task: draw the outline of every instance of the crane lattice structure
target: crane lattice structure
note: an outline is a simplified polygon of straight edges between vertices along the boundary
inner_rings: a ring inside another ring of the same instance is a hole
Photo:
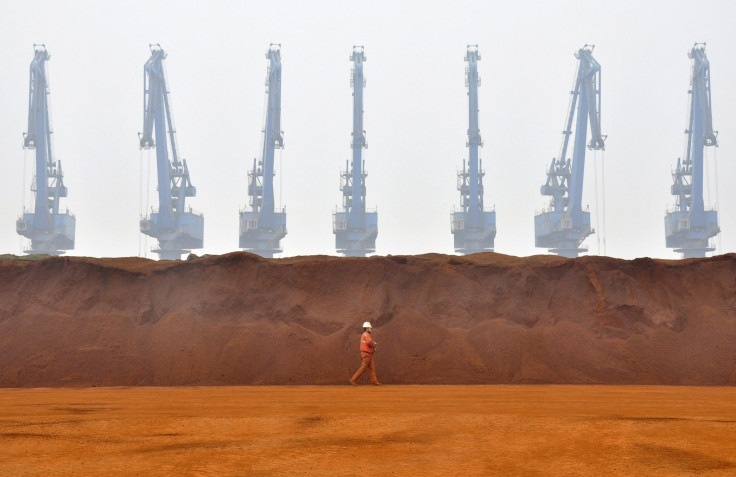
[[[204,217],[185,205],[185,198],[196,196],[196,189],[191,182],[186,159],[180,160],[177,144],[164,61],[167,56],[159,44],[150,46],[151,56],[144,66],[144,105],[143,132],[139,133],[140,149],[156,149],[159,207],[140,220],[140,231],[158,240],[158,247],[152,251],[164,260],[179,260],[182,255],[203,247]],[[172,153],[169,158],[169,147]]]
[[[363,257],[367,254],[375,252],[375,243],[378,232],[377,225],[377,211],[366,211],[366,176],[363,149],[367,148],[366,137],[363,122],[363,92],[365,85],[365,80],[363,70],[363,64],[366,60],[363,46],[354,46],[350,59],[353,63],[351,74],[351,84],[353,91],[352,164],[346,163],[345,171],[341,173],[340,188],[343,194],[342,209],[333,213],[333,231],[336,241],[336,251],[344,256],[355,257]]]
[[[279,241],[287,235],[285,207],[278,213],[275,208],[273,178],[275,149],[282,149],[284,146],[281,128],[281,71],[280,44],[271,44],[266,54],[269,64],[267,69],[266,90],[267,111],[263,130],[264,138],[261,159],[257,162],[254,158],[253,169],[248,172],[249,209],[240,211],[239,226],[239,247],[266,258],[273,258],[274,254],[283,252]]]
[[[541,188],[541,194],[552,197],[549,209],[535,216],[535,246],[548,248],[548,251],[565,257],[574,258],[588,249],[581,247],[583,240],[595,231],[591,230],[590,213],[582,208],[582,197],[586,147],[592,150],[603,150],[605,138],[601,133],[601,80],[600,65],[592,56],[594,45],[586,45],[574,54],[578,60],[577,74],[571,98],[568,117],[563,135],[563,144],[559,158],[553,158],[547,173],[547,182]],[[576,120],[572,161],[566,157],[570,137],[573,133],[572,127],[574,116]],[[588,125],[590,123],[591,139],[586,145]]]
[[[683,258],[705,257],[706,252],[715,251],[714,247],[710,246],[709,240],[720,232],[716,210],[705,208],[703,193],[704,159],[704,147],[717,147],[717,131],[713,130],[711,106],[711,94],[709,62],[705,52],[705,43],[700,44],[696,43],[687,55],[692,61],[688,127],[685,132],[687,136],[687,146],[684,160],[678,157],[677,168],[672,172],[673,182],[671,192],[676,198],[676,209],[665,213],[665,230],[666,246],[681,254]]]
[[[454,247],[456,252],[464,254],[476,253],[486,251],[493,251],[496,232],[496,220],[495,211],[484,209],[484,199],[483,178],[485,174],[482,168],[482,162],[479,157],[479,150],[483,145],[479,128],[478,88],[480,84],[477,63],[481,58],[477,45],[468,45],[465,59],[467,63],[466,72],[466,85],[468,89],[469,107],[469,122],[467,147],[469,152],[469,158],[467,162],[463,161],[463,170],[457,174],[457,188],[460,192],[461,198],[461,211],[452,210],[451,219],[451,230],[454,235]]]
[[[68,191],[63,182],[62,163],[54,159],[49,107],[49,97],[50,93],[46,65],[51,57],[43,44],[34,45],[34,57],[30,66],[28,129],[24,136],[24,149],[35,149],[35,177],[31,190],[35,192],[35,205],[33,213],[25,210],[16,223],[16,233],[31,239],[31,247],[23,252],[30,254],[42,254],[59,255],[74,249],[76,219],[68,210],[60,211],[60,198],[67,197]]]

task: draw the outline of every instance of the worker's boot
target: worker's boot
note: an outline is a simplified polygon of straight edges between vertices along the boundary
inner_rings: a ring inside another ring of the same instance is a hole
[[[348,383],[354,386],[358,386],[356,385],[358,384],[351,379],[349,379]]]

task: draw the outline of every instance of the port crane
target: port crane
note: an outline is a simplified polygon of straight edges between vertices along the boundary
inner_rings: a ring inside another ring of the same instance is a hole
[[[248,173],[248,185],[249,207],[241,211],[239,219],[239,247],[266,258],[273,258],[273,255],[283,251],[279,242],[287,235],[285,207],[278,212],[275,207],[273,179],[275,175],[274,168],[275,150],[284,148],[283,135],[281,128],[281,69],[280,44],[271,44],[266,54],[269,64],[267,68],[266,89],[266,114],[263,132],[263,146],[260,160],[253,159],[253,168]]]
[[[366,84],[362,66],[366,60],[363,46],[354,46],[350,59],[353,63],[351,74],[351,85],[353,89],[353,126],[351,147],[352,151],[352,163],[346,162],[346,166],[340,177],[340,188],[342,192],[342,209],[333,213],[333,232],[335,236],[337,253],[350,257],[363,257],[367,254],[375,252],[375,243],[378,232],[377,223],[377,211],[366,211],[366,181],[365,162],[363,158],[363,149],[367,148],[366,137],[363,121],[363,91]]]
[[[67,197],[68,191],[63,181],[62,163],[54,159],[49,107],[49,88],[47,70],[47,64],[51,57],[44,44],[34,44],[34,57],[30,65],[28,128],[24,136],[23,148],[35,150],[35,177],[31,190],[35,192],[35,204],[33,212],[24,209],[23,214],[16,222],[17,233],[31,240],[31,247],[23,252],[29,254],[42,254],[57,255],[64,254],[66,250],[74,250],[76,218],[67,210],[60,211],[60,198]]]
[[[705,257],[706,252],[711,252],[716,249],[710,245],[709,240],[720,232],[716,210],[705,208],[703,195],[704,147],[717,147],[717,131],[713,130],[711,106],[711,93],[709,61],[705,52],[705,43],[696,43],[687,55],[692,61],[689,96],[690,94],[688,128],[684,131],[687,135],[687,143],[684,160],[678,158],[676,170],[672,172],[673,182],[670,193],[676,197],[676,208],[665,214],[665,230],[666,246],[681,254],[683,258]]]
[[[203,247],[204,217],[185,205],[186,198],[196,196],[196,189],[191,182],[186,158],[180,160],[177,144],[164,62],[167,55],[159,44],[149,46],[151,55],[144,67],[144,101],[143,132],[139,133],[140,149],[156,149],[159,207],[140,220],[140,228],[141,232],[158,240],[158,248],[152,250],[163,260],[179,260],[182,255]]]
[[[535,216],[535,247],[548,248],[548,251],[569,258],[574,258],[588,249],[580,247],[585,238],[595,232],[591,228],[590,213],[582,208],[582,196],[586,149],[603,150],[606,137],[601,134],[601,80],[600,65],[592,55],[594,45],[586,45],[575,53],[578,63],[574,89],[572,90],[569,112],[565,127],[561,152],[558,158],[553,158],[547,173],[547,181],[541,188],[541,195],[552,197],[549,209]],[[569,140],[574,131],[574,141],[572,161],[567,156]],[[586,145],[588,126],[590,125],[591,139]],[[574,117],[576,121],[574,130],[572,128]]]
[[[480,84],[480,78],[478,72],[478,62],[481,58],[477,45],[468,45],[465,59],[467,63],[466,70],[466,85],[468,89],[469,109],[469,122],[467,147],[469,152],[469,158],[467,162],[463,161],[463,170],[457,174],[457,188],[461,196],[461,210],[453,210],[451,216],[451,231],[454,236],[454,248],[457,253],[469,254],[487,251],[493,251],[496,232],[496,216],[494,210],[485,210],[483,200],[484,195],[483,182],[484,172],[482,168],[482,162],[479,157],[479,150],[483,145],[479,128],[479,121],[478,88]]]

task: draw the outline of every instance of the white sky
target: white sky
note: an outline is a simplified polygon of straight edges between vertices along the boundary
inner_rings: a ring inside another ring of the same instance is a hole
[[[285,143],[274,184],[287,210],[288,235],[282,242],[284,255],[335,254],[331,215],[341,200],[339,172],[350,155],[352,112],[349,57],[354,44],[366,46],[365,124],[368,207],[378,207],[377,254],[453,253],[449,211],[459,202],[455,175],[467,153],[467,98],[464,83],[465,45],[478,43],[481,56],[480,121],[487,207],[495,204],[497,220],[496,252],[525,256],[547,252],[534,247],[533,216],[549,202],[539,193],[550,159],[558,154],[576,61],[572,53],[587,43],[596,45],[594,56],[602,66],[602,130],[607,136],[605,162],[606,255],[617,257],[680,257],[664,246],[664,210],[674,206],[670,172],[684,148],[690,62],[686,55],[693,43],[706,41],[712,76],[714,128],[720,132],[717,154],[721,253],[736,252],[736,56],[736,1],[404,1],[288,1],[121,1],[0,1],[0,165],[0,253],[21,253],[23,244],[14,229],[24,201],[31,205],[30,178],[34,152],[22,150],[22,134],[27,128],[28,74],[34,43],[45,43],[50,53],[50,88],[56,159],[62,160],[69,197],[61,201],[77,216],[76,247],[69,255],[133,256],[154,246],[153,238],[144,243],[138,227],[141,200],[141,163],[146,174],[148,153],[139,151],[137,134],[142,128],[143,65],[150,55],[148,43],[160,43],[168,53],[167,66],[180,150],[199,193],[187,203],[205,214],[205,247],[195,253],[222,253],[238,250],[238,210],[247,203],[246,173],[260,150],[267,48],[271,42],[282,43],[282,125]],[[584,204],[590,204],[593,227],[596,219],[593,155],[587,152]],[[591,254],[604,252],[598,233],[585,240]],[[716,187],[713,179],[706,204],[716,205]],[[151,152],[151,186],[155,180],[155,158]],[[149,206],[158,206],[152,192]],[[24,194],[24,156],[27,166]]]

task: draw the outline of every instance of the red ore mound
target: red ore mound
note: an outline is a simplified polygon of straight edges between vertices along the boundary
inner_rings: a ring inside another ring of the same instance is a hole
[[[675,261],[644,258],[629,261],[594,256],[569,259],[553,256],[513,257],[489,252],[462,257],[437,254],[359,258],[313,256],[267,260],[243,251],[224,255],[165,262],[136,258],[51,257],[34,261],[0,257],[0,387],[229,385],[278,384],[344,384],[360,364],[358,348],[362,322],[370,320],[378,347],[375,357],[379,380],[394,384],[473,384],[528,383],[736,385],[736,254]]]

